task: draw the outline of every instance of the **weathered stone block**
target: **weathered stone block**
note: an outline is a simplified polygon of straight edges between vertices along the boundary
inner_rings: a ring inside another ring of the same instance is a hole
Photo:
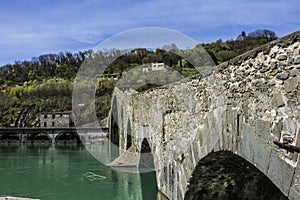
[[[275,61],[272,61],[270,65],[270,69],[273,70],[278,67],[277,66],[277,65]]]
[[[270,67],[268,66],[262,66],[261,70],[259,71],[262,73],[264,73],[270,70]]]
[[[238,154],[250,161],[253,162],[254,150],[255,135],[255,131],[254,127],[244,123],[242,123],[241,134],[241,136],[238,145]]]
[[[299,200],[300,194],[300,190],[298,190],[292,187],[290,190],[290,192],[288,196],[288,199],[291,200]]]
[[[264,174],[267,174],[267,170],[269,166],[269,162],[271,150],[271,147],[259,137],[257,137],[255,138],[254,147],[254,154],[253,161],[256,165],[257,168],[261,170]]]
[[[287,58],[287,55],[285,54],[281,54],[276,57],[276,58],[281,61],[284,60],[288,59]]]
[[[298,78],[297,77],[293,77],[288,79],[284,82],[284,88],[286,92],[291,92],[297,89],[298,82]]]
[[[268,141],[270,137],[270,122],[260,119],[256,120],[255,128],[256,130],[256,136],[258,136]]]
[[[277,74],[276,78],[280,80],[284,80],[288,79],[289,75],[289,72],[283,71],[285,72],[282,72],[278,74]]]
[[[283,126],[281,121],[279,122],[274,124],[274,126],[272,130],[272,134],[277,137],[278,141],[280,139],[282,130],[282,126]]]
[[[276,76],[274,75],[278,74],[279,70],[277,69],[272,70],[269,74],[272,76]]]
[[[300,90],[298,90],[296,96],[297,94],[297,100],[299,104],[300,102]]]
[[[272,104],[273,102],[273,107],[281,107],[285,105],[284,100],[283,102],[282,94],[280,93],[275,93],[273,96],[273,100]]]
[[[294,59],[294,64],[300,64],[300,56],[299,56]]]
[[[295,167],[295,172],[293,178],[293,182],[291,186],[289,196],[288,196],[290,200],[298,200],[300,196],[300,183],[299,185],[300,181],[300,161],[299,163],[300,156],[298,156],[298,163],[296,169]]]
[[[193,141],[193,146],[192,144],[194,152],[195,162],[198,163],[200,159],[201,152],[200,151],[200,142],[198,141]]]
[[[286,133],[288,133],[292,135],[295,135],[296,133],[296,123],[293,119],[287,118],[285,119],[284,120],[283,127],[283,131]]]
[[[285,161],[279,157],[279,152],[273,149],[272,149],[270,158],[270,162],[268,171],[267,175],[274,184],[286,195],[288,195],[292,181],[294,172],[294,168]]]
[[[291,69],[289,72],[291,77],[293,77],[297,76],[298,72],[298,70],[296,69]]]
[[[251,92],[245,92],[242,97],[242,100],[245,101],[249,99],[251,95]]]

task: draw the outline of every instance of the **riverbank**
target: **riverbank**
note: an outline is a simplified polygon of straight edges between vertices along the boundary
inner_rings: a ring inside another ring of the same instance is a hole
[[[5,197],[0,197],[0,200],[40,200],[38,199],[25,198],[17,197],[12,197],[9,196]]]

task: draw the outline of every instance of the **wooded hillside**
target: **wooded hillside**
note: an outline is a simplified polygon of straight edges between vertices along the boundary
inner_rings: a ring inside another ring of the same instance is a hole
[[[0,126],[35,126],[37,118],[40,112],[49,111],[56,111],[71,110],[73,82],[76,76],[77,72],[84,60],[92,56],[94,51],[89,50],[84,52],[72,53],[69,52],[56,54],[48,54],[33,58],[29,61],[17,61],[13,64],[8,64],[0,67]],[[169,67],[180,73],[184,77],[190,76],[198,72],[193,65],[174,53],[159,49],[153,51],[149,50],[143,54],[128,53],[119,57],[106,69],[104,73],[109,74],[121,74],[136,67],[154,62],[162,62]],[[216,64],[226,61],[234,57],[277,38],[276,34],[272,31],[268,30],[257,30],[248,34],[243,32],[234,40],[229,40],[224,42],[220,39],[215,42],[204,44],[199,44],[197,48],[204,47]],[[98,118],[102,119],[106,117],[110,108],[111,91],[112,92],[117,80],[106,78],[101,78],[97,87],[96,96],[96,110]],[[138,89],[145,90],[158,84],[149,84]],[[24,112],[24,115],[21,122],[16,122],[19,114]],[[187,51],[183,53],[188,54],[192,52]]]

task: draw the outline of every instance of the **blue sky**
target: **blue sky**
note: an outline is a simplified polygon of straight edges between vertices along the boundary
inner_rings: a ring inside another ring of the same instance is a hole
[[[275,31],[278,36],[283,36],[300,29],[300,5],[299,0],[188,0],[114,0],[107,1],[99,0],[0,0],[0,65],[12,63],[16,60],[30,59],[35,56],[47,53],[56,53],[68,51],[74,52],[91,49],[104,40],[120,32],[135,28],[146,27],[159,27],[173,29],[183,33],[200,43],[212,42],[220,38],[224,40],[234,39],[243,31],[248,33],[257,29],[265,28]]]

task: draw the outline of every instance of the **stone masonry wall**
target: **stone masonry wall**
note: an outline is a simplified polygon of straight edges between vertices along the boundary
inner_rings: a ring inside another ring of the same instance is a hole
[[[40,120],[40,126],[43,127],[68,127],[70,126],[71,118],[71,113],[67,112],[55,112],[51,113],[41,113]]]
[[[286,142],[291,145],[300,146],[300,122],[299,118],[300,106],[300,42],[300,31],[270,43],[236,58],[217,67],[209,72],[192,77],[170,85],[131,95],[125,94],[117,89],[115,93],[118,101],[118,124],[120,128],[121,152],[125,151],[128,120],[132,129],[133,145],[139,152],[141,148],[141,142],[145,137],[149,141],[154,158],[158,187],[161,193],[169,199],[183,199],[191,176],[198,162],[211,151],[229,150],[243,157],[253,164],[272,180],[283,193],[291,199],[300,199],[300,163],[298,153],[284,150],[275,145],[273,141]]]

